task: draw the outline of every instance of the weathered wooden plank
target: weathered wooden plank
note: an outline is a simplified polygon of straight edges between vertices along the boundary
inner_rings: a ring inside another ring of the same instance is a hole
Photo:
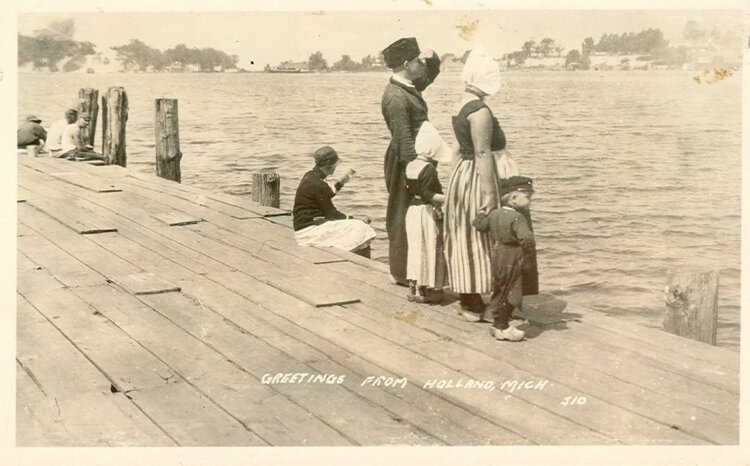
[[[396,413],[390,413],[358,396],[349,387],[358,387],[359,381],[346,381],[342,384],[293,383],[273,385],[274,389],[328,423],[360,444],[378,445],[387,444],[438,444],[443,443],[407,422],[393,419]],[[260,379],[266,374],[283,373],[299,373],[316,374],[315,370],[309,366],[299,362],[260,340],[229,325],[215,314],[207,312],[198,304],[178,294],[142,297],[142,300],[167,317],[188,325],[181,327],[220,352],[249,373]],[[199,323],[191,318],[199,313],[202,317]],[[341,373],[326,373],[339,377]],[[192,317],[185,320],[184,316]]]
[[[210,271],[226,271],[227,267],[211,259],[188,248],[183,247],[168,238],[166,228],[154,230],[145,227],[127,218],[118,215],[113,217],[114,223],[118,229],[118,234],[105,233],[100,236],[88,236],[100,245],[113,247],[117,243],[116,247],[118,255],[127,260],[134,260],[134,256],[141,260],[145,260],[161,254],[170,260],[157,259],[162,267],[170,264],[181,264],[177,269],[187,268],[197,273],[204,273]],[[111,213],[103,207],[90,203],[85,205],[96,215],[107,215]],[[151,252],[151,255],[144,256],[144,252],[124,239],[126,238]],[[138,217],[135,213],[139,210],[135,208],[127,211],[129,216]],[[64,262],[52,261],[57,267],[64,266]],[[61,276],[56,275],[59,279],[68,275],[66,273]],[[75,268],[75,264],[70,264],[71,268]],[[42,242],[47,240],[41,237]],[[22,223],[23,228],[28,228]],[[144,212],[142,216],[148,216]]]
[[[143,295],[167,293],[180,291],[181,287],[163,279],[149,272],[142,272],[140,273],[115,277],[113,281],[130,293],[136,295]]]
[[[165,198],[169,199],[169,203],[175,207],[198,217],[208,219],[210,215],[222,214],[242,219],[247,218],[258,218],[260,215],[228,204],[223,204],[213,200],[205,193],[185,190],[180,188],[164,188],[162,184],[141,180],[135,175],[123,180],[128,189],[156,202],[164,202]],[[182,185],[172,182],[171,183],[182,187]]]
[[[18,284],[19,292],[62,333],[72,342],[77,349],[86,355],[118,390],[122,392],[164,385],[174,378],[173,372],[107,320],[95,309],[89,306],[55,280],[45,270],[38,270],[27,274]]]
[[[265,443],[191,387],[170,390],[170,386],[178,384],[185,385],[173,371],[120,329],[116,327],[97,310],[89,306],[67,289],[58,288],[59,284],[43,271],[37,271],[18,291],[26,298],[58,328],[111,382],[117,391],[125,393],[135,401],[135,393],[145,393],[136,404],[147,413],[150,418],[173,439],[191,444],[225,444],[230,441],[237,445],[254,445]],[[172,414],[176,411],[190,413],[192,424],[173,424]],[[160,405],[156,408],[148,402],[154,401],[154,396],[160,399]],[[195,426],[201,426],[202,437],[196,437]],[[218,434],[227,437],[219,439]],[[80,288],[90,290],[95,287]],[[138,312],[131,308],[128,312]],[[167,397],[161,399],[159,393]]]
[[[119,192],[123,190],[121,188],[113,182],[105,180],[82,173],[59,172],[57,173],[49,173],[49,175],[71,184],[78,186],[96,193]]]
[[[273,258],[283,264],[292,261],[299,263],[295,258],[308,263],[322,263],[339,262],[345,260],[322,249],[297,245],[293,237],[282,235],[268,228],[270,222],[258,219],[254,220],[245,220],[241,222],[224,219],[222,220],[214,219],[212,224],[202,225],[200,231],[209,232],[220,234],[223,241],[249,251],[264,252],[268,248],[281,252]]]
[[[21,418],[30,418],[39,423],[44,431],[52,433],[51,438],[27,438],[25,433],[17,432],[17,444],[25,446],[75,446],[80,447],[103,446],[175,446],[174,442],[136,408],[132,401],[120,393],[89,392],[65,398],[49,398],[33,403],[28,403],[18,406],[18,423],[22,425]]]
[[[343,323],[345,330],[341,329],[342,322],[328,314],[324,314],[304,304],[287,303],[288,296],[283,293],[254,287],[252,292],[247,292],[248,282],[252,277],[239,273],[209,274],[210,278],[222,283],[234,291],[265,307],[270,311],[284,316],[344,348],[394,373],[401,374],[421,384],[430,379],[460,379],[461,374],[402,347],[391,344],[383,338],[353,325]],[[513,397],[498,404],[495,392],[471,390],[450,393],[450,399],[480,410],[510,430],[537,443],[548,444],[606,444],[617,443],[616,439],[608,437],[553,413],[533,407],[534,405],[518,397]]]
[[[467,356],[472,346],[488,356],[496,359],[494,363],[498,371],[509,377],[509,370],[499,370],[505,363],[513,364],[517,361],[530,358],[535,361],[534,367],[527,370],[530,374],[517,380],[541,379],[546,376],[581,391],[579,393],[589,395],[595,393],[599,400],[620,406],[620,401],[625,401],[623,409],[633,410],[625,415],[616,415],[614,419],[625,419],[629,417],[632,425],[633,412],[640,416],[661,419],[669,425],[678,424],[684,428],[696,424],[698,417],[715,422],[727,423],[728,419],[720,417],[711,412],[672,401],[661,396],[652,396],[648,393],[644,402],[631,403],[633,399],[640,401],[644,396],[644,392],[639,386],[627,384],[595,370],[596,364],[582,365],[574,363],[575,373],[571,374],[571,361],[561,358],[556,358],[554,352],[547,354],[538,354],[534,347],[530,349],[504,346],[489,338],[484,331],[478,336],[474,325],[474,332],[462,335],[455,332],[442,333],[461,345],[446,345],[444,341],[424,343],[409,347],[417,348],[429,345],[430,350],[420,352],[426,356],[453,351],[456,355],[456,361],[462,358],[458,354],[464,354],[463,361],[468,357],[474,362],[475,358]],[[719,443],[731,439],[732,429],[721,427],[716,435],[708,436]],[[379,314],[378,310],[360,304],[346,306],[350,311],[359,306],[365,307],[361,312],[371,316]],[[655,403],[664,406],[668,416],[652,416]],[[475,364],[470,367],[456,363],[453,368],[465,374],[471,374]],[[428,325],[425,327],[439,333],[440,327]],[[396,341],[392,332],[384,332],[388,339]],[[411,319],[399,319],[414,322],[419,318],[415,312]],[[652,428],[663,430],[658,424],[650,423]],[[686,415],[674,415],[675,410]],[[429,324],[431,319],[420,318]],[[676,440],[680,441],[681,436],[676,433]],[[513,357],[508,356],[508,351],[513,351]],[[603,414],[608,410],[597,409]],[[533,352],[536,356],[530,357],[529,352]],[[552,404],[548,408],[553,409],[557,406]],[[611,391],[620,392],[613,395]],[[585,425],[596,425],[590,422]],[[638,432],[645,430],[639,427]],[[606,360],[601,364],[609,364]],[[487,327],[481,326],[482,331]],[[680,424],[677,420],[685,421]]]
[[[57,201],[45,199],[43,200],[39,197],[34,197],[32,200],[25,203],[30,205],[66,226],[77,233],[84,235],[117,231],[117,228],[110,223],[106,218],[97,218],[89,211],[72,202]]]
[[[34,382],[17,362],[16,367],[16,420],[15,424],[16,436],[16,446],[20,447],[49,445],[63,445],[68,441],[69,437],[63,426],[57,410],[54,406],[54,400],[49,399],[40,389],[38,385]],[[47,409],[40,409],[36,407],[47,404]]]
[[[293,230],[293,218],[290,214],[286,216],[277,216],[267,217],[266,220],[273,223],[286,227]]]
[[[575,383],[587,378],[601,381],[599,385],[581,383],[575,384],[585,390],[589,386],[602,396],[645,415],[655,412],[653,406],[660,406],[668,413],[684,413],[682,425],[692,425],[697,417],[710,417],[715,413],[726,417],[723,422],[736,418],[737,400],[710,386],[702,385],[671,373],[664,369],[657,369],[633,363],[635,358],[631,351],[616,350],[602,352],[600,341],[587,348],[574,346],[590,337],[591,329],[582,324],[570,323],[574,328],[564,332],[546,332],[541,339],[535,338],[535,345],[528,349],[518,350],[513,346],[504,349],[498,354],[510,359],[529,357],[532,352],[535,356],[531,359],[542,362],[536,365],[541,373],[555,375],[568,383]],[[419,319],[420,313],[412,312],[412,321],[417,325],[448,336],[455,341],[461,342],[491,355],[496,344],[485,338],[477,339],[476,326],[464,323],[463,331],[441,325],[440,316],[430,312],[431,319]],[[665,398],[662,394],[675,392],[675,384],[684,386],[685,382],[692,387],[692,391],[681,390],[681,394],[687,392],[693,394],[685,396],[678,395]],[[571,361],[559,352],[561,345],[572,352],[577,358]],[[572,361],[576,369],[576,377],[570,378],[570,371],[559,369],[569,366]],[[377,313],[388,306],[381,301],[380,305],[373,308],[371,313]],[[633,408],[632,400],[644,401]],[[536,336],[540,330],[536,330],[531,336]],[[554,339],[550,340],[548,335],[553,335]],[[581,367],[586,374],[581,375]],[[668,417],[668,422],[675,421]],[[726,434],[723,439],[729,438]]]
[[[538,314],[550,314],[554,322],[555,314],[559,315],[561,308],[565,308],[565,312],[580,314],[588,324],[606,330],[607,334],[624,335],[631,346],[641,347],[645,346],[651,348],[664,350],[665,353],[673,353],[706,362],[729,369],[735,372],[739,372],[739,353],[726,348],[716,347],[708,345],[698,345],[681,337],[653,328],[624,321],[587,308],[577,303],[568,303],[552,296],[543,294],[536,296],[529,296],[524,299],[524,315],[535,319]]]
[[[208,192],[187,185],[174,183],[170,184],[164,180],[155,180],[150,176],[139,173],[132,173],[132,177],[146,183],[144,186],[154,191],[167,194],[189,200],[196,199],[196,195],[203,198],[202,204],[209,207],[218,212],[224,212],[236,218],[242,219],[247,218],[269,217],[279,215],[290,215],[289,211],[261,205],[245,197],[215,192]]]
[[[590,365],[567,362],[567,367],[563,361],[550,358],[550,353],[538,351],[533,346],[524,352],[511,348],[515,357],[523,355],[540,361],[537,366],[529,369],[528,374],[513,373],[513,360],[509,363],[500,362],[495,354],[509,352],[500,342],[494,353],[484,345],[475,354],[457,346],[434,343],[423,343],[414,349],[423,354],[440,354],[441,361],[469,376],[488,372],[495,370],[504,375],[506,381],[520,381],[546,379],[552,388],[558,384],[567,386],[567,394],[563,390],[559,399],[545,400],[537,390],[525,390],[519,396],[527,397],[538,406],[550,409],[613,437],[627,444],[705,444],[709,443],[732,444],[738,441],[738,423],[734,423],[727,418],[688,404],[671,400],[669,395],[643,390],[636,386],[590,369]],[[585,405],[563,406],[564,396],[586,396]],[[472,362],[471,367],[466,368],[465,361],[468,356]],[[549,400],[557,404],[547,404]]]
[[[53,242],[60,248],[78,259],[100,274],[110,279],[117,277],[144,272],[140,268],[126,261],[90,240],[88,236],[81,237],[55,220],[31,206],[19,206],[19,216],[22,222],[33,229],[48,240]]]
[[[238,347],[238,351],[252,356],[252,371],[239,366],[233,355],[220,354],[213,345],[207,345],[196,336],[189,333],[169,320],[162,313],[162,309],[178,305],[200,308],[179,294],[151,295],[138,300],[109,287],[97,287],[81,290],[80,296],[88,303],[98,309],[121,328],[164,361],[183,378],[200,389],[202,393],[268,442],[273,444],[302,445],[305,438],[319,445],[346,445],[352,443],[295,403],[277,404],[279,411],[273,411],[263,406],[268,399],[275,396],[278,390],[271,386],[262,384],[257,374],[285,366],[292,370],[296,369],[289,364],[275,363],[274,356],[255,351],[260,347]],[[149,304],[161,304],[158,308],[141,307],[144,299]]]
[[[280,264],[265,260],[269,259],[269,255],[274,255],[273,251],[264,250],[262,243],[258,243],[248,238],[239,237],[228,232],[222,236],[222,242],[229,241],[233,244],[242,244],[248,250],[253,251],[252,255],[263,262],[260,268],[257,263],[252,265],[252,270],[247,269],[248,263],[243,263],[235,265],[227,262],[227,264],[239,269],[249,271],[258,279],[295,297],[316,307],[321,307],[358,302],[359,298],[355,290],[350,289],[337,282],[319,274],[311,268],[304,268],[303,263],[296,263],[291,271],[287,260]],[[208,240],[216,236],[217,230],[213,225],[194,225],[185,228],[200,233]],[[282,259],[289,257],[281,255]]]
[[[18,367],[35,386],[42,396],[31,398],[19,395],[17,403],[19,425],[28,425],[31,418],[44,431],[48,431],[53,435],[51,439],[38,438],[32,433],[18,432],[19,443],[31,446],[59,445],[78,446],[113,445],[173,445],[170,439],[135,407],[124,395],[111,393],[111,383],[95,366],[21,296],[19,296],[17,318],[17,357]],[[66,435],[56,435],[61,429]]]
[[[674,356],[671,352],[664,353],[656,344],[648,344],[657,339],[664,333],[653,329],[641,328],[633,333],[641,336],[644,340],[630,338],[630,333],[624,333],[628,329],[636,326],[626,327],[614,319],[602,316],[594,311],[588,311],[583,319],[588,328],[577,337],[576,341],[590,340],[598,348],[609,348],[613,353],[632,352],[634,347],[639,349],[632,357],[640,360],[643,354],[650,354],[650,360],[640,361],[662,369],[672,368],[679,373],[688,376],[703,374],[702,381],[713,385],[723,379],[721,387],[730,391],[737,390],[736,371],[722,369],[727,363],[718,366],[712,362],[702,361],[698,357],[692,358],[689,371],[683,365],[685,360]],[[381,290],[389,296],[401,298],[396,293],[404,288],[387,285],[377,278],[376,274],[352,264],[335,264],[327,267],[331,273],[341,273],[352,279],[360,280],[359,288],[363,293],[363,301],[370,306],[375,305],[375,309],[389,309],[383,295],[367,290],[373,288]],[[432,311],[430,322],[439,321],[459,331],[466,331],[476,327],[457,318],[450,309],[434,306],[428,308]],[[537,317],[538,302],[544,302],[545,298],[531,297],[531,311],[518,314],[536,321],[544,321],[547,316]],[[418,315],[420,306],[409,306],[410,313]],[[442,332],[460,340],[453,331],[445,328]],[[727,353],[730,358],[735,355],[721,348],[718,353]],[[622,331],[613,333],[612,328],[617,328]],[[683,351],[690,351],[690,348],[682,347]],[[592,320],[596,324],[590,327]],[[713,353],[715,348],[710,348]]]
[[[602,342],[595,340],[591,347],[570,347],[590,338],[591,328],[582,324],[570,323],[576,327],[562,337],[559,331],[552,333],[558,337],[546,344],[537,344],[529,349],[519,350],[514,345],[500,351],[492,351],[498,344],[485,337],[477,337],[477,325],[455,320],[462,323],[463,328],[442,326],[443,316],[429,311],[430,318],[424,319],[424,312],[435,308],[408,304],[388,294],[365,293],[363,298],[365,305],[370,307],[369,316],[382,314],[408,320],[421,328],[427,329],[482,351],[489,355],[497,353],[510,360],[527,358],[532,351],[540,373],[562,377],[558,379],[585,389],[592,384],[578,383],[583,376],[570,378],[570,371],[560,369],[574,364],[578,372],[584,367],[589,379],[599,380],[602,384],[591,386],[600,396],[606,397],[608,393],[618,392],[618,396],[611,395],[609,399],[644,415],[651,415],[654,405],[661,406],[669,413],[686,413],[681,418],[683,427],[695,424],[696,417],[711,418],[714,413],[728,416],[723,422],[736,418],[736,401],[712,387],[685,380],[672,374],[665,369],[655,369],[632,363],[638,356],[632,354],[632,350],[601,351]],[[683,385],[689,383],[693,394],[681,398],[679,402],[672,401],[675,397],[666,398],[660,394],[674,392],[675,384]],[[561,345],[572,351],[577,360],[573,361],[558,353]],[[355,267],[345,264],[340,266],[349,277],[356,277]],[[369,283],[363,282],[359,286],[364,292]],[[728,439],[730,432],[722,434],[719,439]],[[645,401],[633,406],[632,399]],[[542,340],[534,340],[548,342],[546,332]],[[395,315],[383,310],[397,310]],[[546,348],[546,352],[538,350],[540,346]],[[346,306],[355,311],[357,306]],[[665,422],[675,422],[672,417]]]
[[[180,226],[194,224],[204,221],[202,220],[204,219],[193,216],[185,214],[179,213],[170,212],[170,213],[159,214],[153,215],[158,219],[165,223],[166,225],[171,226]]]
[[[128,395],[138,406],[167,431],[179,446],[240,446],[244,447],[269,445],[266,441],[248,429],[224,411],[216,408],[213,402],[206,396],[198,392],[191,386],[184,382],[180,382],[133,392]]]
[[[22,223],[21,227],[29,231],[17,239],[17,246],[19,251],[37,264],[50,264],[54,266],[47,270],[58,280],[69,287],[88,286],[106,283],[106,278],[48,240]]]
[[[24,188],[20,186],[17,186],[17,203],[20,203],[25,202],[32,197],[33,193],[27,189]]]
[[[88,361],[82,353],[41,315],[33,307],[24,297],[19,296],[17,310],[17,350],[16,359],[23,369],[35,382],[46,395],[59,398],[71,397],[82,392],[93,391],[102,392],[109,391],[111,383],[99,370]]]
[[[202,312],[213,312],[224,321],[229,321],[243,332],[254,336],[299,361],[304,362],[323,373],[336,373],[347,374],[347,378],[364,380],[368,376],[400,377],[368,362],[311,332],[263,308],[217,283],[203,277],[196,277],[189,282],[184,282],[184,292],[189,292],[200,307]],[[520,444],[529,442],[480,416],[409,383],[405,388],[389,390],[372,387],[356,387],[361,396],[375,400],[388,410],[397,412],[402,418],[416,425],[435,436],[441,437],[446,443],[460,445],[474,445],[493,444],[497,445]],[[186,312],[177,308],[171,318],[183,327],[194,326],[205,326],[205,332],[211,334],[215,328],[198,312]]]
[[[153,252],[157,252],[197,273],[204,273],[210,271],[226,271],[227,267],[212,259],[189,248],[185,248],[169,238],[170,232],[159,223],[154,221],[153,217],[136,204],[129,206],[117,195],[109,196],[104,194],[97,205],[85,198],[79,198],[79,202],[97,216],[110,216],[121,235],[128,238]],[[80,188],[68,188],[69,191],[59,190],[59,184],[49,183],[48,185],[60,199],[70,195],[85,196]],[[125,248],[117,251],[121,255],[131,249]],[[92,236],[91,238],[98,241],[99,238]],[[116,165],[107,166],[114,167],[123,168]]]

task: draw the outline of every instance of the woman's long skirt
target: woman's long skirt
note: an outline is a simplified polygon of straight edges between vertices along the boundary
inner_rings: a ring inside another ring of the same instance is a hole
[[[476,217],[481,201],[480,179],[475,161],[463,159],[457,165],[451,177],[447,187],[445,205],[445,251],[450,288],[457,293],[489,293],[493,290],[492,283],[491,245],[489,234],[480,232],[472,226],[472,220]]]

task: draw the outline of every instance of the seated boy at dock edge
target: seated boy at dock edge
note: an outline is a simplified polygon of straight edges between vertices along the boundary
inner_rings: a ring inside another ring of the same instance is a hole
[[[485,313],[492,312],[494,319],[490,334],[499,340],[520,341],[526,336],[523,331],[509,325],[513,308],[521,310],[523,295],[523,275],[524,249],[535,248],[535,238],[523,214],[518,211],[528,208],[533,192],[532,180],[521,175],[501,180],[500,193],[501,208],[492,210],[489,214],[478,216],[472,224],[480,231],[489,231],[492,244],[492,260],[493,294]]]
[[[340,161],[337,151],[328,146],[320,147],[314,154],[315,167],[304,175],[296,191],[293,210],[293,224],[296,242],[302,246],[333,247],[353,252],[369,258],[370,254],[370,244],[376,235],[374,231],[365,221],[355,219],[337,210],[331,200],[349,179],[348,173],[332,187],[324,180],[333,174]]]
[[[61,140],[62,152],[58,157],[65,158],[69,160],[86,160],[95,159],[104,160],[103,155],[97,153],[93,150],[93,146],[86,144],[83,137],[82,129],[88,126],[91,119],[90,115],[84,113],[79,115],[78,120],[74,123],[67,126],[63,133]]]

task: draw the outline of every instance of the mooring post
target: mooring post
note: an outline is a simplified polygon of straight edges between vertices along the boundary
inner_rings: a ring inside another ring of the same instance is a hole
[[[182,155],[179,144],[178,103],[177,99],[162,99],[155,99],[155,138],[156,160],[156,171],[157,175],[163,178],[177,182],[181,182],[181,171],[180,164]]]
[[[280,208],[280,176],[273,172],[263,171],[253,174],[252,200],[262,205],[276,208]]]
[[[102,152],[107,164],[116,164],[125,167],[127,162],[125,142],[126,142],[126,125],[128,117],[128,101],[126,91],[121,87],[110,87],[107,92],[106,97],[102,97],[103,121],[103,147]]]
[[[87,88],[81,88],[79,91],[79,102],[78,106],[79,114],[88,114],[90,117],[89,125],[84,129],[84,132],[81,136],[86,145],[94,145],[95,136],[97,124],[99,107],[98,103],[99,89]]]
[[[665,290],[666,310],[664,321],[664,329],[671,333],[711,344],[716,346],[716,336],[718,313],[718,294],[719,276],[717,271],[709,271],[705,272],[671,272],[668,277],[668,283]]]

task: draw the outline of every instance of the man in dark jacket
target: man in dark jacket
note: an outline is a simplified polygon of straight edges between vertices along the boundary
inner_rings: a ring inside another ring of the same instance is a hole
[[[41,119],[34,115],[29,115],[23,124],[18,128],[17,135],[17,148],[22,149],[33,145],[38,147],[40,153],[47,138],[47,132],[41,125]]]
[[[405,223],[405,218],[409,205],[410,197],[406,188],[404,171],[406,164],[415,159],[414,141],[422,123],[428,120],[427,105],[420,92],[431,83],[439,72],[439,59],[436,53],[430,50],[422,53],[415,38],[401,38],[382,51],[386,64],[394,72],[384,92],[381,107],[382,113],[392,137],[384,159],[385,184],[389,195],[386,214],[386,228],[389,240],[389,261],[392,282],[406,285],[406,273],[407,241]]]

